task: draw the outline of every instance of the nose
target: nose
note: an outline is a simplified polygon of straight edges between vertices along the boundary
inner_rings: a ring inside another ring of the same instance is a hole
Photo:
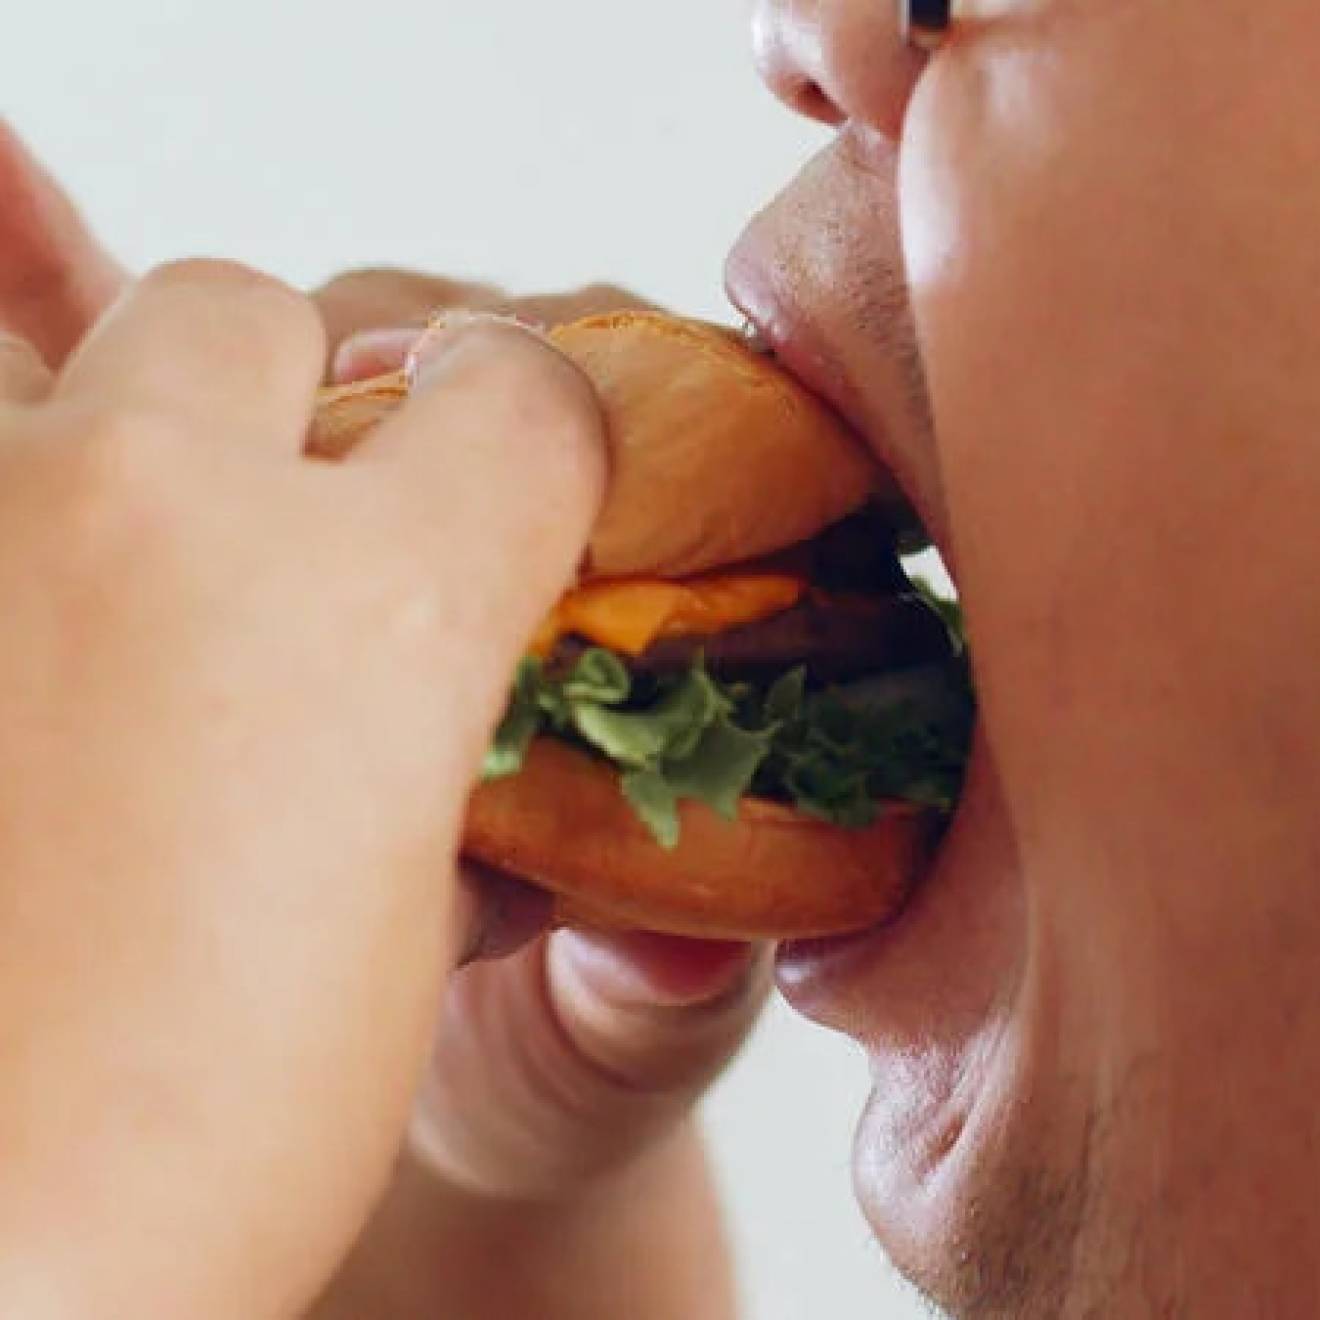
[[[753,48],[759,73],[772,92],[793,111],[836,128],[852,120],[875,129],[892,140],[900,135],[904,113],[925,58],[901,38],[897,0],[756,0],[752,21]]]
[[[752,18],[752,37],[754,57],[760,77],[778,99],[796,113],[837,128],[847,116],[828,90],[829,77],[824,65],[824,52],[819,25],[819,0],[756,0]]]

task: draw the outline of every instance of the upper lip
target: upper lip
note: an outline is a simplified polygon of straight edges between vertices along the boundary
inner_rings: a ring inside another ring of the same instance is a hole
[[[806,311],[782,289],[782,283],[751,241],[744,239],[731,253],[726,270],[726,294],[733,306],[741,312],[774,354],[782,367],[809,391],[818,397],[857,431],[864,429],[850,389]]]

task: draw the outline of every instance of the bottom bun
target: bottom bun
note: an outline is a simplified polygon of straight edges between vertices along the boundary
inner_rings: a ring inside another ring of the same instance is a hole
[[[667,851],[657,844],[621,793],[615,771],[565,743],[543,737],[534,741],[520,774],[479,786],[471,800],[462,846],[464,855],[557,893],[559,915],[568,923],[726,939],[786,939],[849,933],[878,923],[898,910],[929,850],[931,814],[908,803],[887,803],[875,824],[856,830],[821,822],[775,802],[745,798],[736,821],[727,821],[701,803],[685,802],[680,806],[681,835],[678,847]]]

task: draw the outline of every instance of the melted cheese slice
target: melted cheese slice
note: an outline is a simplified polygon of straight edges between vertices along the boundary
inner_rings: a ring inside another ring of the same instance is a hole
[[[596,644],[628,656],[639,656],[658,638],[711,635],[733,627],[769,618],[796,605],[807,591],[806,579],[790,574],[740,573],[708,576],[680,581],[653,579],[624,579],[591,583],[567,593],[540,627],[530,647],[533,654],[546,657],[564,635],[579,635]]]

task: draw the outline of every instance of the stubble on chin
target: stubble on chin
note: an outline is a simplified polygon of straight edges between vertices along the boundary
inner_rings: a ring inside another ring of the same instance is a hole
[[[1114,1171],[1118,1147],[1130,1147],[1150,1113],[1142,1066],[1135,1066],[1108,1105],[1092,1108],[1083,1125],[1073,1162],[1051,1164],[1043,1153],[1051,1148],[1046,1132],[1030,1123],[1019,1124],[1015,1150],[1007,1146],[981,1174],[979,1189],[963,1199],[955,1219],[931,1249],[894,1262],[940,1314],[964,1320],[1179,1320],[1192,1316],[1178,1268],[1175,1203],[1126,1184]]]
[[[1041,1167],[1025,1167],[966,1201],[958,1223],[936,1254],[922,1264],[906,1267],[905,1273],[940,1313],[962,1320],[1056,1320],[1069,1313],[1070,1297],[1075,1296],[1073,1261],[1086,1199],[1084,1180]]]

